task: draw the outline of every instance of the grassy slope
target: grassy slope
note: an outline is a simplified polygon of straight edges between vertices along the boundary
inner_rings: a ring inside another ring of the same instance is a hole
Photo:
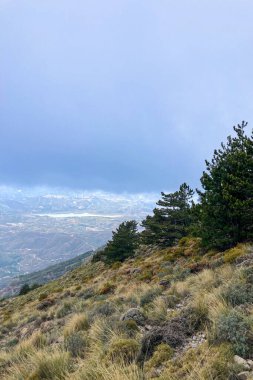
[[[43,284],[58,278],[63,275],[67,272],[79,266],[87,260],[93,253],[93,251],[88,251],[84,253],[68,260],[51,265],[42,270],[19,276],[13,279],[11,285],[16,286],[19,288],[25,284],[33,285],[34,284]]]
[[[1,334],[0,339],[0,379],[37,380],[43,379],[94,380],[174,379],[203,380],[234,378],[243,368],[234,364],[232,356],[236,353],[247,358],[252,356],[252,337],[251,333],[253,326],[252,288],[253,282],[253,248],[249,245],[242,245],[224,253],[210,252],[203,256],[196,240],[183,239],[179,246],[172,249],[160,250],[143,246],[134,259],[108,267],[101,263],[87,263],[55,280],[25,295],[1,302],[0,309]],[[121,321],[121,317],[128,309],[139,307],[145,322],[140,324],[133,321]],[[161,336],[166,337],[166,344]]]

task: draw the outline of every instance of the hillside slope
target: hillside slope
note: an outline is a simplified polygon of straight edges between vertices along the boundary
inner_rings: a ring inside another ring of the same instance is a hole
[[[198,240],[183,238],[177,247],[161,250],[154,247],[141,247],[133,259],[107,266],[101,262],[84,264],[58,279],[30,292],[26,295],[1,301],[0,308],[1,333],[0,338],[0,378],[8,380],[105,380],[178,379],[195,380],[250,379],[253,375],[253,305],[253,247],[249,245],[240,245],[226,252],[210,252],[203,255]]]
[[[16,295],[24,284],[32,285],[36,284],[41,285],[58,278],[65,274],[65,273],[74,269],[84,263],[95,251],[87,251],[87,252],[65,261],[57,263],[58,264],[51,265],[42,270],[19,276],[13,279],[7,287],[0,290],[0,295],[3,296]]]

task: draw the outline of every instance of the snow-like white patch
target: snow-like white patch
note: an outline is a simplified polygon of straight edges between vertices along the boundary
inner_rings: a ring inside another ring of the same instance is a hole
[[[36,216],[44,217],[57,218],[73,218],[92,217],[111,218],[122,218],[123,216],[124,215],[116,214],[110,214],[112,215],[106,214],[99,214],[81,213],[48,213],[46,214],[36,214]]]
[[[64,199],[68,198],[64,195],[56,194],[45,194],[47,195],[43,195],[42,197],[48,199]]]

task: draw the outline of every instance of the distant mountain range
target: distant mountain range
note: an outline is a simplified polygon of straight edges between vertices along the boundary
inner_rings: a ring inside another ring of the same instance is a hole
[[[49,266],[71,259],[85,252],[92,251],[105,244],[107,240],[111,238],[111,233],[122,221],[133,219],[141,221],[154,207],[158,195],[142,194],[114,194],[102,192],[77,192],[55,189],[42,188],[30,189],[18,189],[10,187],[0,186],[0,289],[5,288],[9,285],[13,278],[22,275],[43,270]]]

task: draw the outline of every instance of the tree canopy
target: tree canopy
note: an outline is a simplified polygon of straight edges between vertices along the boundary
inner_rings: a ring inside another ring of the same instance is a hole
[[[253,135],[247,136],[245,130],[247,123],[242,121],[242,124],[234,127],[235,137],[228,136],[226,144],[222,143],[220,149],[214,151],[213,157],[211,161],[206,161],[206,169],[201,178],[201,183],[204,191],[198,191],[200,198],[200,228],[199,232],[203,242],[206,247],[219,248],[224,249],[246,240],[252,239],[253,235]]]
[[[115,261],[121,262],[130,257],[134,255],[134,252],[138,245],[139,240],[139,236],[137,230],[137,223],[134,219],[130,221],[127,221],[120,224],[118,228],[112,234],[112,239],[108,241],[107,245],[103,251],[99,252],[98,259],[102,259],[104,261],[108,263],[117,262]],[[93,260],[96,261],[96,258]]]
[[[108,242],[104,250],[95,255],[93,260],[102,259],[107,262],[122,261],[133,255],[139,241],[145,244],[157,245],[161,247],[169,247],[175,245],[182,237],[191,234],[201,238],[203,247],[207,249],[211,248],[224,249],[230,248],[240,242],[252,241],[253,237],[253,130],[250,136],[246,134],[247,123],[244,121],[233,128],[235,133],[234,137],[228,136],[226,144],[222,143],[219,149],[215,149],[211,161],[206,161],[206,169],[203,173],[201,179],[202,189],[197,191],[200,200],[195,204],[193,200],[194,191],[184,182],[177,191],[166,194],[163,191],[152,216],[148,215],[142,223],[143,231],[138,235],[136,222],[132,220],[121,224],[113,234],[112,240]]]
[[[147,244],[155,244],[166,247],[174,245],[182,237],[186,236],[188,228],[191,222],[191,211],[192,199],[194,192],[185,182],[180,186],[179,190],[173,193],[166,194],[162,192],[162,199],[157,202],[157,205],[162,207],[153,209],[153,216],[149,216],[142,222],[142,226],[146,229],[142,233],[142,241]]]

